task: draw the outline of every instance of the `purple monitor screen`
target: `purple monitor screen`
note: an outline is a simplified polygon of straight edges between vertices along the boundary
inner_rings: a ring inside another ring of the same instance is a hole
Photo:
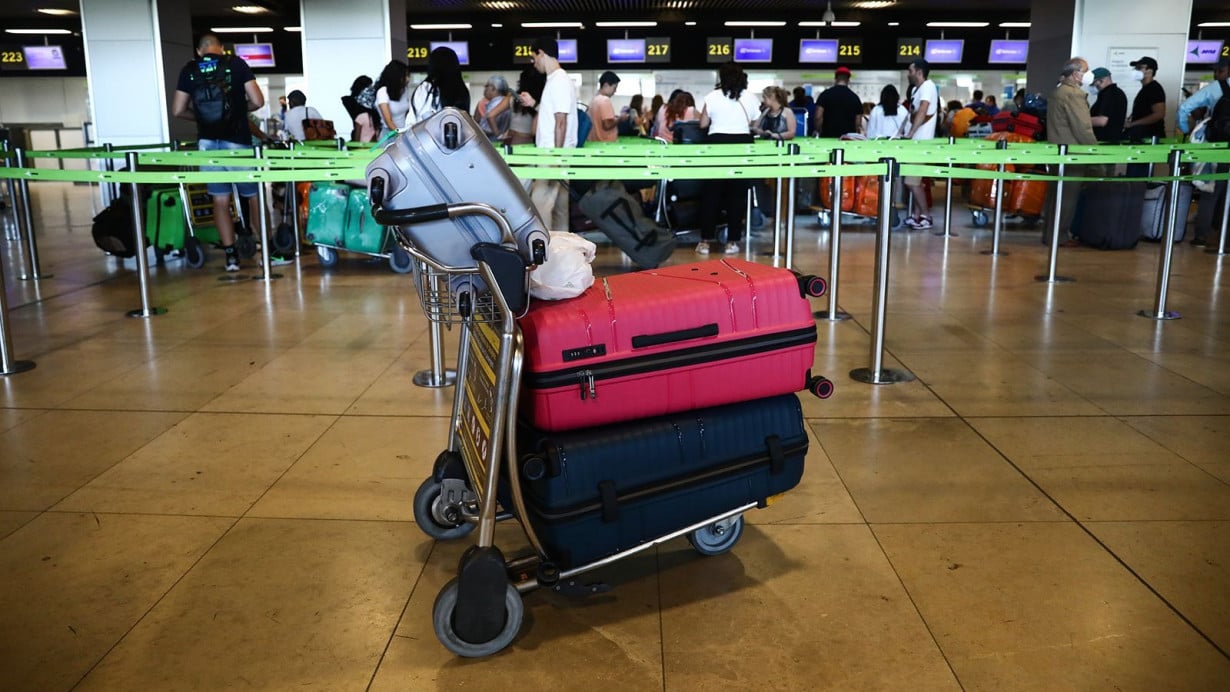
[[[1028,40],[992,40],[988,63],[993,64],[1022,64],[1027,62]]]
[[[576,63],[578,60],[578,54],[577,39],[558,39],[559,58],[559,62],[564,63]]]
[[[930,40],[926,41],[924,52],[924,58],[927,62],[941,64],[958,64],[962,62],[963,52],[963,39],[955,40]]]
[[[469,65],[469,60],[468,41],[454,41],[440,42],[434,41],[429,43],[432,51],[439,47],[447,47],[454,51],[458,58],[459,64],[463,66]]]
[[[734,40],[734,62],[767,63],[772,61],[772,39],[735,39]]]
[[[1210,64],[1218,62],[1221,55],[1223,41],[1189,40],[1187,46],[1186,59],[1186,63],[1191,64]]]
[[[646,43],[644,39],[607,39],[607,61],[611,63],[642,63],[646,61]]]
[[[63,51],[60,46],[24,46],[23,51],[27,69],[34,70],[63,70],[67,68]]]
[[[235,55],[241,58],[252,68],[271,68],[275,67],[275,60],[272,45],[269,43],[251,43],[249,44],[234,44],[234,51]]]
[[[836,63],[838,59],[838,39],[800,39],[799,63]]]

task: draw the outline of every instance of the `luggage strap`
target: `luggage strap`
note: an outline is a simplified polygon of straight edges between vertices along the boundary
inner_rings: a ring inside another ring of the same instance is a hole
[[[598,485],[598,489],[600,497],[602,521],[605,523],[612,523],[618,520],[619,515],[618,501],[615,484],[612,480],[603,480]]]
[[[775,434],[766,437],[765,442],[767,451],[769,456],[770,472],[771,475],[778,475],[785,470],[785,455],[780,436]]]

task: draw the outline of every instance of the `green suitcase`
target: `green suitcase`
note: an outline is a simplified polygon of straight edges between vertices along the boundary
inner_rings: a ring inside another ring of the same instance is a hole
[[[187,235],[187,223],[179,188],[168,188],[153,191],[146,203],[146,233],[149,244],[160,255],[185,248]],[[206,245],[219,242],[218,231],[212,226],[194,228],[194,234],[201,244]]]
[[[367,189],[356,188],[349,191],[348,204],[344,234],[345,248],[352,251],[378,255],[385,253],[385,228],[376,222],[372,214]]]
[[[313,183],[309,193],[309,205],[306,229],[307,239],[316,244],[339,248],[348,248],[345,237],[348,198],[350,186],[328,183]]]

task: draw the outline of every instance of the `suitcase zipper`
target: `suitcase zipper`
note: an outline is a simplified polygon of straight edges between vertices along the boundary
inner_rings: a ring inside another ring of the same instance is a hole
[[[528,373],[526,377],[529,387],[537,389],[547,389],[570,386],[579,383],[581,400],[597,399],[597,381],[704,364],[813,343],[816,339],[816,327],[813,325],[802,329],[701,347],[646,356],[631,357],[598,366],[553,371],[546,373]]]

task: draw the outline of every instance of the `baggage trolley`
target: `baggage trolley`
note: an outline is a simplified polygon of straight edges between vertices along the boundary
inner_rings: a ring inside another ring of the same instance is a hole
[[[540,587],[575,596],[608,591],[606,584],[579,584],[577,576],[684,535],[700,553],[711,556],[728,551],[742,535],[744,512],[759,505],[754,501],[592,562],[565,569],[556,566],[528,518],[525,495],[517,472],[517,416],[524,348],[517,320],[528,308],[529,271],[506,218],[492,206],[478,203],[461,203],[402,210],[383,210],[383,180],[373,179],[371,194],[374,216],[414,260],[413,275],[424,312],[430,321],[460,330],[457,378],[446,449],[437,456],[432,475],[417,489],[413,504],[415,521],[432,538],[444,540],[462,538],[478,527],[477,542],[462,555],[457,576],[445,585],[433,604],[433,625],[439,641],[453,653],[467,658],[495,654],[510,644],[518,634],[524,613],[522,595]],[[401,226],[460,217],[477,214],[495,221],[503,236],[502,244],[479,243],[472,250],[478,266],[458,267],[443,265],[416,247]],[[494,542],[496,522],[517,518],[529,545],[529,551],[508,557]],[[489,290],[468,290],[478,278]]]

